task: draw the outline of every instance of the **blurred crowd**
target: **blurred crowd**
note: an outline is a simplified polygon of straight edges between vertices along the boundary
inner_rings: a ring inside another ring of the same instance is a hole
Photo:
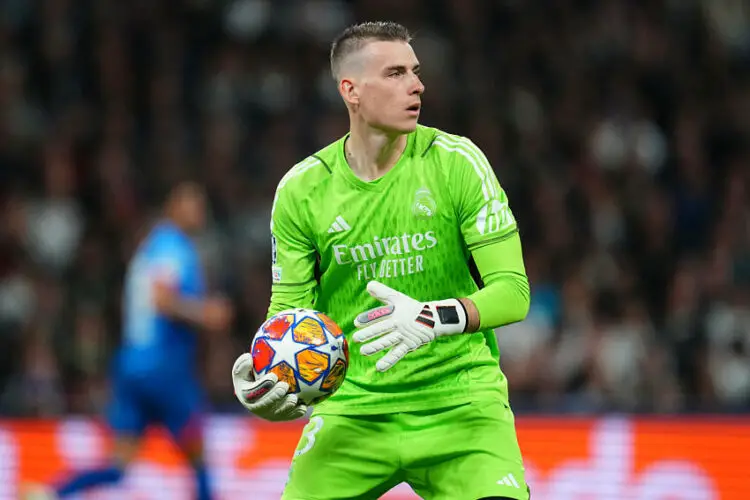
[[[205,339],[202,360],[207,388],[217,410],[237,410],[227,370],[264,317],[270,288],[269,212],[276,183],[289,167],[347,131],[347,117],[328,72],[328,44],[338,31],[355,20],[398,20],[413,30],[426,86],[422,122],[473,138],[491,160],[519,222],[532,290],[532,306],[527,321],[497,330],[513,404],[518,411],[575,412],[748,411],[750,402],[750,7],[742,0],[319,0],[41,0],[0,2],[0,414],[44,416],[101,411],[107,400],[108,361],[119,338],[119,305],[123,268],[144,230],[158,213],[160,192],[185,171],[199,176],[210,192],[211,228],[199,239],[214,288],[228,292],[239,308],[232,334]]]

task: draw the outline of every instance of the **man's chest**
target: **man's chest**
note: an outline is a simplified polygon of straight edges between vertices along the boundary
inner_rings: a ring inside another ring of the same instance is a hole
[[[359,281],[393,278],[421,274],[438,260],[441,253],[461,253],[460,230],[454,208],[444,187],[433,181],[418,178],[397,180],[381,190],[349,189],[346,185],[337,190],[335,182],[318,201],[315,207],[310,207],[312,213],[317,214],[313,219],[316,246],[321,256],[321,266],[324,273],[352,273]]]

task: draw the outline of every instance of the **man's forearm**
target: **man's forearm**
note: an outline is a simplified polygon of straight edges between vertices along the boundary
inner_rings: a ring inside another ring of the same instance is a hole
[[[177,320],[180,321],[189,323],[195,326],[202,327],[204,326],[204,303],[202,300],[183,298],[178,298],[173,301],[168,315]]]
[[[157,301],[157,310],[162,314],[171,318],[176,321],[188,323],[192,326],[200,327],[204,327],[204,301],[199,299],[192,299],[169,294],[171,295],[160,297]]]
[[[480,290],[461,300],[467,312],[467,332],[494,328],[524,320],[530,307],[530,286],[526,276],[519,234],[516,233],[507,239],[474,250],[472,254],[485,286]]]
[[[530,304],[530,290],[527,278],[523,275],[508,274],[501,277],[470,296],[461,300],[467,310],[467,332],[496,328],[505,325],[521,321],[526,317]]]

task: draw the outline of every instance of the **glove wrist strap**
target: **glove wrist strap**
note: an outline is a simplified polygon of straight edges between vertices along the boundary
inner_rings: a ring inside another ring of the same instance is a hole
[[[467,324],[467,312],[463,304],[458,299],[448,299],[434,302],[438,321],[439,321],[439,331],[436,327],[436,333],[446,335],[460,334],[465,332]]]

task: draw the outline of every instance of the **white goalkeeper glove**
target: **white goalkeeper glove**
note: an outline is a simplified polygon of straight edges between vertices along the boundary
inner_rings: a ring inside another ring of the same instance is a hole
[[[251,353],[243,353],[235,362],[232,371],[232,376],[235,395],[242,405],[251,412],[261,418],[274,422],[294,420],[303,417],[307,412],[307,406],[299,401],[296,394],[288,394],[289,386],[286,382],[278,381],[277,375],[270,372],[255,380],[252,369],[253,363]]]
[[[369,294],[387,305],[358,314],[354,322],[355,326],[360,329],[352,335],[355,342],[368,342],[359,349],[362,355],[369,356],[390,348],[388,352],[376,363],[376,369],[382,372],[389,369],[408,353],[432,341],[437,337],[464,333],[467,323],[467,313],[462,303],[456,299],[451,299],[427,302],[420,302],[377,281],[370,281],[366,287]]]

